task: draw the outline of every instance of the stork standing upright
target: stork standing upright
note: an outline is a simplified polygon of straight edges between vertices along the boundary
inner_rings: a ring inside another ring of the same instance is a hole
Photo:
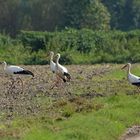
[[[34,77],[34,75],[31,71],[27,70],[24,69],[18,66],[10,65],[9,67],[5,61],[4,62],[0,62],[0,63],[4,65],[4,69],[5,73],[11,76],[12,76],[12,84],[10,88],[12,87],[16,79],[14,76],[15,75],[32,75],[30,76]],[[18,80],[19,78],[22,84],[22,92],[23,90],[23,82],[21,78],[19,77],[18,76]]]
[[[57,72],[56,71],[56,63],[53,61],[54,53],[53,51],[50,51],[50,68],[53,73]],[[53,87],[57,85],[58,78],[57,76],[57,80],[55,80],[53,85],[52,85],[50,89],[51,89],[55,88]]]
[[[52,51],[50,51],[50,68],[53,73],[55,73],[56,69],[56,65],[54,61],[53,62],[54,52]]]
[[[59,63],[60,55],[58,52],[56,55],[56,74],[64,81],[62,82],[67,82],[68,80],[68,83],[71,79],[71,77],[66,67],[65,67],[60,64]]]
[[[131,83],[133,85],[137,86],[139,91],[140,87],[140,77],[139,77],[135,75],[130,72],[131,66],[130,62],[129,64],[128,62],[126,65],[122,67],[122,69],[127,68],[127,78],[130,84]]]

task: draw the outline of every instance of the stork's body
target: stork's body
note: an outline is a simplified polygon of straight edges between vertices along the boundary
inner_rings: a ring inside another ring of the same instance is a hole
[[[123,68],[127,67],[127,78],[130,84],[131,83],[132,85],[139,86],[140,88],[140,77],[139,77],[135,75],[130,72],[131,66],[131,64],[129,63],[125,65],[122,69],[125,69]]]
[[[53,73],[56,73],[56,63],[53,61],[54,53],[52,50],[50,53],[50,68]],[[54,82],[54,83],[51,87],[51,89],[55,88],[53,87],[56,86],[58,82],[57,82],[59,77],[57,77],[57,78]],[[54,79],[54,78],[53,77],[53,79]]]
[[[2,62],[1,64],[4,64],[4,70],[7,75],[11,76],[13,81],[12,82],[11,88],[13,86],[14,82],[17,77],[14,76],[17,75],[19,76],[20,75],[32,75],[30,76],[34,77],[34,75],[31,71],[27,70],[24,69],[18,66],[10,65],[9,67],[6,62]],[[18,80],[19,78],[22,83],[22,92],[23,90],[23,80],[22,82],[21,78],[18,77]]]
[[[53,73],[55,73],[56,69],[56,65],[54,61],[53,60],[54,52],[51,51],[50,54],[50,68]]]
[[[5,73],[12,76],[13,75],[22,75],[20,74],[25,75],[32,75],[34,78],[34,75],[31,71],[27,70],[24,69],[18,66],[14,66],[12,65],[10,66],[6,66],[4,67]]]
[[[57,56],[56,61],[56,74],[65,82],[70,81],[71,77],[66,67],[62,66],[59,62],[60,56],[59,52],[56,56]]]
[[[128,76],[128,81],[133,85],[140,86],[140,77],[137,76],[133,74],[129,73]]]

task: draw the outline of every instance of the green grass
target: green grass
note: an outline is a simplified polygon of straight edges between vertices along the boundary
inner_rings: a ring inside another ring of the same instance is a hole
[[[118,139],[125,130],[127,128],[131,126],[131,125],[138,124],[140,123],[140,115],[139,110],[140,104],[139,99],[140,101],[140,96],[138,95],[132,96],[120,95],[118,96],[114,96],[103,98],[102,99],[96,98],[96,103],[101,103],[105,106],[102,109],[88,113],[82,113],[73,115],[72,117],[64,121],[58,122],[57,121],[53,123],[53,129],[55,130],[48,129],[44,124],[40,124],[39,128],[37,126],[30,131],[23,139],[24,140],[36,140],[40,139],[41,140],[45,140],[46,138],[49,140],[56,140],[54,139],[61,140],[89,140],[93,139],[98,140],[104,140],[108,137],[108,140],[118,140]]]

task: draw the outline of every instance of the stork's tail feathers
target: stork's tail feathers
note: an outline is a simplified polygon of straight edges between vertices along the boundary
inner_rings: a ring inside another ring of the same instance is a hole
[[[64,73],[64,76],[66,76],[69,82],[71,79],[71,77],[69,73]]]
[[[25,74],[26,74],[32,75],[33,78],[34,76],[33,72],[29,71],[30,70],[25,70]]]
[[[21,74],[32,75],[34,78],[34,74],[30,71],[28,70],[24,70],[22,71],[14,72],[14,74]]]
[[[66,80],[67,79],[62,78],[64,79],[62,79],[65,84]]]

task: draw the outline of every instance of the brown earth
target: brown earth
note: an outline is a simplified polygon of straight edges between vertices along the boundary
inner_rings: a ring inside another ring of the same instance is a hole
[[[140,140],[140,126],[134,126],[130,128],[129,127],[127,131],[121,139],[122,140]]]
[[[75,94],[74,92],[78,89],[77,88],[83,93],[81,93],[81,97],[88,98],[92,98],[96,96],[105,96],[101,93],[98,93],[91,88],[90,85],[91,81],[94,76],[99,76],[100,78],[104,74],[112,70],[109,65],[96,67],[92,66],[67,66],[72,76],[72,79],[70,83],[67,83],[62,86],[64,87],[55,87],[51,91],[51,85],[52,85],[55,78],[55,76],[50,70],[49,65],[45,66],[20,66],[25,68],[26,69],[31,70],[35,75],[34,79],[29,76],[20,76],[24,83],[24,89],[23,94],[21,88],[21,84],[17,82],[12,90],[9,90],[10,84],[11,86],[10,78],[4,74],[4,71],[1,65],[0,70],[0,81],[1,79],[0,86],[0,109],[2,113],[3,113],[6,120],[18,115],[22,115],[22,116],[30,114],[38,113],[40,109],[40,104],[35,101],[39,97],[47,96],[55,99],[65,97],[72,98],[76,95]],[[81,84],[82,81],[82,86]]]

